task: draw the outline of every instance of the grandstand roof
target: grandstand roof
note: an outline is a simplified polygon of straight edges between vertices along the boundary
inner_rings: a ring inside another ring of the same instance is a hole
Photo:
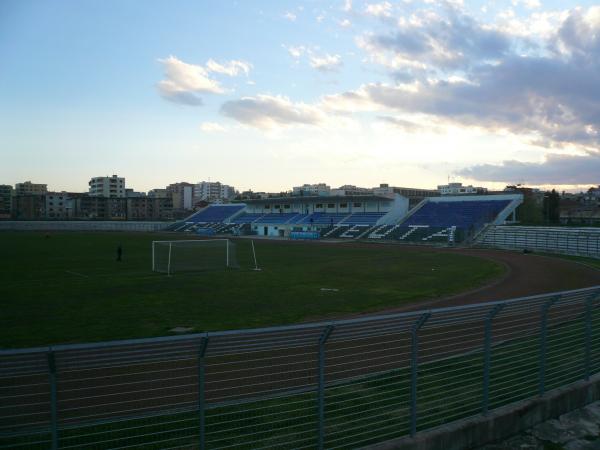
[[[265,204],[277,202],[280,203],[292,203],[321,202],[344,201],[350,202],[359,201],[393,201],[393,198],[380,195],[351,195],[347,196],[300,196],[278,197],[260,199],[244,200],[244,203],[249,204]]]

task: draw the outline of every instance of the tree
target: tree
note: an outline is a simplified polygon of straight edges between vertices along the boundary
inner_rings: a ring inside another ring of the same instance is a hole
[[[555,189],[551,189],[553,190],[545,193],[543,199],[543,206],[544,218],[546,223],[559,223],[560,219],[560,196]]]
[[[517,217],[520,222],[525,225],[529,224],[534,225],[542,224],[544,222],[544,218],[543,211],[541,203],[537,201],[534,195],[529,194],[524,194],[523,203],[518,207],[517,212]]]

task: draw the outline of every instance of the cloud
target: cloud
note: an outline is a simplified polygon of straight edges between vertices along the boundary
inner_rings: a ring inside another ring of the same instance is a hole
[[[375,111],[380,107],[403,113],[421,113],[437,117],[457,124],[481,127],[492,131],[507,130],[515,134],[538,136],[535,143],[549,147],[563,147],[573,145],[589,150],[600,149],[600,6],[586,9],[577,8],[565,15],[559,25],[543,44],[543,51],[538,49],[530,53],[514,50],[520,46],[510,40],[508,35],[483,26],[459,11],[451,10],[447,19],[436,15],[401,25],[393,34],[363,36],[358,43],[387,67],[396,84],[372,83],[352,92],[360,100],[363,109],[368,107]]]
[[[238,100],[230,101],[224,103],[221,108],[221,113],[226,116],[246,125],[265,130],[270,130],[297,125],[317,125],[325,121],[326,117],[324,113],[318,108],[301,102],[297,103],[292,102],[289,98],[281,96],[262,95],[258,95],[254,97],[244,97]]]
[[[238,75],[241,73],[248,75],[252,66],[252,65],[246,62],[242,61],[234,60],[227,62],[223,64],[220,64],[213,60],[209,59],[206,64],[206,69],[211,72],[221,73],[233,77]]]
[[[452,8],[443,15],[430,11],[422,11],[413,15],[410,20],[401,19],[391,31],[380,33],[367,33],[357,39],[358,46],[367,52],[373,61],[392,67],[422,67],[430,69],[467,69],[483,60],[498,59],[508,53],[511,47],[510,35],[482,24],[459,10]],[[370,14],[390,18],[391,8],[384,7],[385,3],[368,5],[367,10],[371,7]]]
[[[168,58],[157,60],[163,65],[165,73],[165,79],[161,80],[157,86],[159,93],[164,99],[177,103],[193,106],[203,105],[201,94],[222,94],[227,92],[218,81],[210,77],[211,72],[232,76],[242,73],[248,74],[252,66],[246,62],[234,60],[220,64],[210,58],[205,67],[198,65],[186,63],[174,56],[169,56]]]
[[[158,89],[161,96],[166,100],[176,103],[191,106],[202,106],[204,103],[201,97],[199,97],[195,92],[178,91],[176,87],[164,82],[160,82],[158,85]]]
[[[324,110],[333,113],[351,113],[371,111],[376,111],[381,109],[381,106],[370,100],[369,95],[366,89],[369,86],[364,86],[354,91],[348,91],[337,94],[327,95],[322,98],[320,103]]]
[[[444,2],[445,16],[437,11],[417,13],[404,21],[400,19],[392,32],[361,36],[365,50],[382,58],[378,63],[385,63],[393,82],[367,83],[353,90],[325,96],[312,104],[293,102],[284,96],[259,95],[225,103],[221,109],[222,114],[245,124],[262,129],[278,129],[299,126],[327,127],[339,120],[353,120],[355,114],[374,113],[378,121],[405,131],[415,130],[418,125],[429,128],[429,124],[476,127],[489,133],[512,134],[548,148],[566,148],[590,155],[584,158],[595,168],[600,148],[600,7],[575,9],[561,16],[553,32],[534,45],[507,32],[482,24],[459,9]],[[473,166],[471,174],[498,171],[508,166],[507,177],[511,169],[546,175],[561,157],[551,155],[544,164],[508,162],[501,166]],[[313,67],[320,70],[329,70],[342,60],[333,55],[318,56],[311,48],[291,47],[287,50],[295,57],[306,56]],[[560,161],[571,165],[583,160],[572,157]],[[522,175],[516,175],[517,179],[529,179]]]
[[[352,25],[351,21],[347,19],[342,19],[344,20],[339,21],[339,25],[344,28],[348,28],[349,27]]]
[[[206,69],[201,66],[186,63],[173,56],[158,61],[163,64],[165,71],[165,79],[158,82],[158,89],[161,96],[167,100],[190,105],[202,105],[202,100],[197,94],[204,93],[208,93],[219,94],[224,92],[218,81],[211,79]]]
[[[289,11],[285,13],[283,17],[288,20],[293,22],[296,21],[297,17],[298,16],[294,13]]]
[[[512,0],[512,2],[513,6],[517,6],[521,5],[528,9],[533,9],[540,8],[541,4],[539,0]]]
[[[565,185],[598,184],[598,175],[600,171],[600,155],[587,155],[583,156],[548,154],[544,162],[539,163],[514,161],[516,160],[505,161],[501,164],[485,164],[477,165],[460,170],[457,174],[464,177],[480,181],[513,183],[520,182],[536,185]]]
[[[303,46],[284,46],[286,45],[282,46],[288,51],[289,55],[296,59],[298,59],[306,52],[306,48]]]
[[[352,0],[345,0],[342,9],[345,12],[351,12],[352,10]]]
[[[545,52],[528,54],[515,51],[507,36],[485,27],[455,9],[451,9],[449,22],[436,14],[421,21],[414,19],[414,26],[427,30],[426,36],[445,36],[449,54],[462,55],[450,65],[451,58],[438,57],[430,39],[420,40],[409,34],[394,34],[389,46],[396,52],[404,52],[416,65],[408,67],[390,64],[390,74],[397,82],[364,84],[357,89],[325,96],[313,104],[293,103],[283,97],[262,96],[248,98],[224,105],[223,113],[242,122],[265,128],[297,123],[314,125],[329,122],[331,117],[349,117],[353,114],[375,113],[390,125],[394,121],[388,117],[410,117],[417,115],[440,124],[476,127],[491,133],[508,133],[523,137],[536,145],[548,148],[564,148],[594,154],[600,150],[600,7],[574,9],[564,16],[559,26],[545,42]],[[334,67],[338,59],[318,56],[306,49],[313,67],[322,69]],[[449,24],[461,23],[462,30],[475,30],[469,43],[454,30],[446,34]],[[428,67],[421,67],[417,55],[425,55]],[[373,34],[369,42],[385,42]],[[441,24],[441,31],[434,28],[431,24]],[[406,128],[409,124],[395,123]]]
[[[226,128],[219,124],[214,122],[204,122],[200,125],[200,129],[205,132],[222,132],[226,131]]]
[[[365,14],[370,15],[376,17],[384,18],[388,18],[392,16],[392,4],[386,1],[379,3],[374,3],[366,4],[365,9]]]
[[[414,132],[422,129],[422,126],[410,121],[390,116],[378,116],[377,118],[378,120],[387,124],[393,127],[401,130],[407,132]]]
[[[290,56],[296,60],[297,64],[305,54],[311,67],[322,72],[329,72],[338,71],[343,64],[341,56],[337,54],[333,55],[329,54],[317,54],[318,47],[312,48],[300,45],[298,46],[290,46],[282,45],[287,51]]]
[[[327,72],[338,71],[341,67],[343,63],[340,55],[332,55],[326,54],[322,56],[310,56],[310,63],[311,67],[319,71],[323,72]]]

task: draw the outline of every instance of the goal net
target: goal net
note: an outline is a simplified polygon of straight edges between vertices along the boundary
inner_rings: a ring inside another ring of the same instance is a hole
[[[212,240],[186,240],[164,241],[153,241],[152,246],[152,261],[153,271],[171,274],[177,272],[211,270],[226,268],[239,268],[236,252],[236,247],[234,243],[228,239],[216,239]]]

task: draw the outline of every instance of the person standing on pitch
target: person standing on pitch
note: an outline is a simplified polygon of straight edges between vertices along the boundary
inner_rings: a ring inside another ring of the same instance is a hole
[[[120,243],[117,248],[117,261],[122,261],[122,246]]]

